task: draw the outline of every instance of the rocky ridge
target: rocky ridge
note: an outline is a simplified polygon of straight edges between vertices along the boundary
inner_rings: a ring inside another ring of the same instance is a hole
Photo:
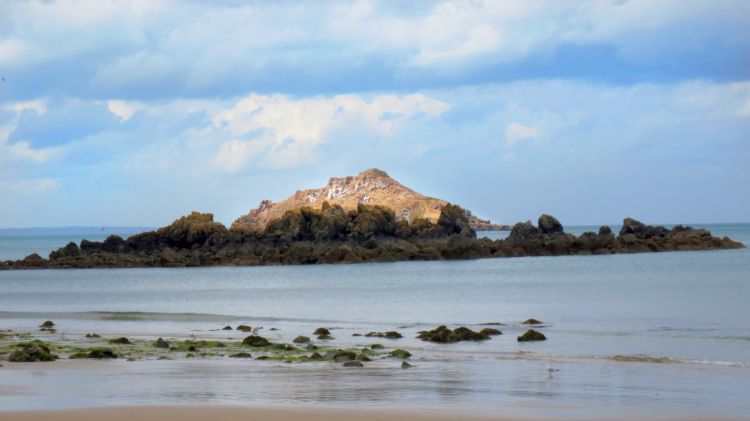
[[[353,211],[324,201],[320,208],[302,207],[286,211],[281,218],[270,221],[262,231],[232,230],[213,220],[213,215],[194,212],[163,228],[131,236],[127,239],[111,236],[102,242],[81,241],[80,245],[71,243],[51,253],[48,260],[34,254],[21,260],[0,262],[0,269],[124,267],[169,267],[192,266],[305,264],[379,262],[410,260],[438,260],[525,256],[575,255],[727,249],[745,247],[732,239],[714,237],[708,231],[679,225],[671,229],[647,225],[627,217],[618,235],[614,234],[609,227],[603,226],[596,232],[587,232],[577,236],[565,232],[561,222],[549,215],[540,216],[536,225],[528,221],[514,225],[508,237],[502,240],[477,239],[464,209],[450,203],[443,207],[435,224],[424,218],[415,218],[411,222],[397,219],[395,211],[382,206],[359,204]]]
[[[359,204],[378,205],[393,209],[397,220],[411,222],[416,219],[424,219],[436,223],[441,211],[449,203],[443,200],[425,196],[405,186],[389,176],[386,172],[372,168],[353,176],[330,178],[325,186],[319,188],[296,191],[292,196],[278,203],[268,200],[262,200],[258,207],[236,220],[232,225],[232,229],[246,231],[262,231],[270,221],[280,218],[288,211],[306,206],[319,209],[324,202],[342,207],[347,211],[355,210]],[[501,230],[509,227],[476,217],[471,212],[466,211],[470,225],[476,230]]]

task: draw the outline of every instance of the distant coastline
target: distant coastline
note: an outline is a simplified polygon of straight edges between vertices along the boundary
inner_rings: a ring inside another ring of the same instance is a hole
[[[0,236],[15,236],[48,235],[63,235],[78,234],[82,235],[93,234],[135,234],[156,229],[153,227],[111,226],[98,227],[92,226],[66,226],[64,227],[35,227],[13,228],[0,228]]]

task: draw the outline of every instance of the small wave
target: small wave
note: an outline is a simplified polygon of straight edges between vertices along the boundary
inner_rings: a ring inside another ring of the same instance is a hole
[[[657,357],[642,355],[616,355],[604,358],[616,361],[623,362],[656,363],[654,364],[673,363],[688,364],[714,366],[729,367],[741,367],[745,368],[750,367],[750,362],[730,361],[695,359],[687,359],[662,356],[664,357]]]

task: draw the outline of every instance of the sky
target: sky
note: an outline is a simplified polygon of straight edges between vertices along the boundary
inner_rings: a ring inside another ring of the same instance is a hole
[[[750,222],[750,2],[743,0],[699,0],[292,1],[250,1],[102,0],[24,1],[0,1],[0,155],[0,227],[65,226],[162,226],[191,211],[211,212],[226,225],[265,199],[282,200],[298,189],[323,186],[330,176],[352,175],[374,166],[421,193],[454,202],[498,223],[513,223],[552,213],[564,224],[616,224],[628,215],[649,223]]]

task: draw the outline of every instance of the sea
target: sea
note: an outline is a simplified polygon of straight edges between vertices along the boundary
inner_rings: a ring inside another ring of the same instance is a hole
[[[193,337],[241,340],[246,334],[218,330],[225,325],[247,324],[264,327],[261,334],[273,341],[289,342],[298,335],[311,336],[315,327],[330,327],[336,347],[366,346],[376,342],[410,351],[412,368],[402,369],[399,361],[384,359],[354,370],[332,363],[292,363],[232,359],[221,357],[160,361],[67,361],[0,368],[0,411],[134,405],[214,404],[399,408],[470,411],[499,415],[583,419],[653,417],[721,417],[747,419],[750,410],[750,249],[585,256],[495,258],[474,260],[297,266],[0,271],[0,330],[28,331],[45,340],[94,332],[127,337]],[[73,240],[102,239],[111,233],[0,233],[0,259],[16,259],[35,251],[42,255]],[[416,339],[418,332],[440,326],[495,327],[503,333],[487,341],[437,345]],[[726,236],[750,246],[750,224],[695,224],[719,236]],[[521,343],[516,338],[530,327],[521,323],[528,318],[541,319],[546,341]],[[368,338],[352,334],[398,330],[404,339]],[[37,324],[48,319],[56,321],[57,333],[37,333]],[[479,236],[502,238],[507,232],[479,232]],[[595,231],[599,227],[569,227],[569,232]]]

